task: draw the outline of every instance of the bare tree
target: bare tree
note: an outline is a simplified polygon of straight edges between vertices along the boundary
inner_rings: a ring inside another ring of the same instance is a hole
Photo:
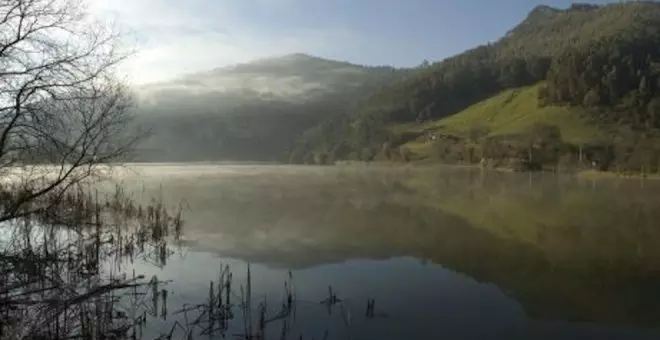
[[[55,201],[74,185],[98,173],[103,167],[129,151],[135,140],[125,132],[130,118],[128,111],[131,101],[127,90],[114,76],[115,66],[127,55],[121,51],[119,35],[86,15],[84,4],[81,0],[0,0],[0,166],[1,184],[0,222],[27,215],[48,208],[44,201]]]

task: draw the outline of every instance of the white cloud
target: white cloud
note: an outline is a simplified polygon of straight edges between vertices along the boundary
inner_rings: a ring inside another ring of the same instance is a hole
[[[355,36],[344,28],[294,29],[286,35],[276,35],[258,23],[245,21],[238,9],[244,0],[191,0],[187,1],[167,0],[91,0],[90,9],[94,16],[114,21],[129,32],[128,36],[137,46],[137,53],[124,63],[120,69],[133,83],[140,84],[170,79],[186,73],[196,72],[274,55],[279,55],[296,52],[321,53],[331,53],[331,46],[339,44],[343,46],[358,43]],[[295,2],[301,0],[255,0],[259,6],[267,6],[279,12],[295,10]]]

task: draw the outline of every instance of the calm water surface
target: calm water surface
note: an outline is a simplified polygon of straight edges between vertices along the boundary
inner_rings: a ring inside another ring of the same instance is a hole
[[[134,165],[118,179],[139,200],[158,195],[169,205],[184,204],[184,243],[162,267],[137,260],[135,270],[168,282],[167,314],[151,318],[149,333],[169,332],[174,322],[184,323],[184,313],[176,313],[185,304],[203,303],[208,298],[210,280],[217,280],[222,267],[229,265],[233,274],[235,300],[239,299],[241,285],[246,286],[247,263],[251,269],[252,311],[265,302],[269,317],[277,315],[286,299],[284,283],[290,280],[295,292],[294,312],[286,318],[267,323],[267,336],[279,340],[285,323],[288,339],[394,339],[556,339],[659,339],[660,331],[660,183],[647,180],[582,180],[566,176],[512,174],[453,168],[316,167],[195,165]],[[236,322],[224,336],[233,338],[244,329],[243,315],[236,315]],[[329,297],[329,285],[341,302],[331,305],[319,303]],[[367,299],[375,300],[372,316],[366,317]],[[200,338],[222,338],[221,333]]]

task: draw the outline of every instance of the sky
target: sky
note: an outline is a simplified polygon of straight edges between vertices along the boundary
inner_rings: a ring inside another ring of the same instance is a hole
[[[571,0],[313,0],[89,0],[92,15],[104,21],[111,21],[124,32],[126,42],[137,51],[121,65],[120,71],[133,85],[163,81],[187,74],[268,57],[296,53],[305,53],[321,57],[367,65],[388,65],[398,67],[418,66],[423,60],[436,61],[454,55],[474,46],[496,40],[518,23],[537,5],[542,4],[563,8],[570,6]],[[591,3],[616,2],[605,0],[590,0]]]

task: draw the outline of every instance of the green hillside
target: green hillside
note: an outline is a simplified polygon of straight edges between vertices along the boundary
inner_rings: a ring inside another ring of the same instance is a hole
[[[575,5],[564,10],[540,6],[531,11],[527,18],[495,43],[479,46],[458,55],[433,64],[425,71],[378,92],[367,100],[358,113],[359,117],[392,121],[405,122],[442,118],[456,113],[473,104],[507,89],[536,84],[547,79],[549,88],[559,87],[571,95],[555,96],[552,91],[543,95],[555,102],[573,102],[571,97],[580,97],[577,103],[581,103],[586,93],[580,90],[584,87],[595,88],[600,92],[609,92],[612,100],[605,105],[613,104],[639,84],[645,74],[648,82],[654,75],[652,64],[657,60],[660,23],[660,4],[652,2],[632,2],[600,6]],[[613,92],[606,76],[614,72],[618,87]],[[655,87],[654,82],[649,82],[650,87]]]
[[[507,90],[491,98],[473,105],[457,114],[441,120],[424,124],[426,129],[439,128],[444,128],[450,131],[465,132],[476,127],[489,129],[491,135],[500,135],[521,133],[527,130],[534,124],[542,123],[556,126],[560,128],[562,136],[566,141],[577,144],[586,143],[602,142],[607,134],[582,108],[565,106],[540,106],[538,100],[539,85],[517,89]]]
[[[334,117],[307,131],[295,145],[290,158],[292,162],[332,163],[338,160],[379,161],[406,161],[424,159],[449,163],[482,163],[486,159],[503,166],[524,163],[526,169],[558,168],[562,164],[574,169],[598,167],[602,170],[655,171],[660,167],[660,144],[657,137],[660,130],[660,3],[637,1],[604,5],[577,4],[565,9],[538,6],[522,21],[497,42],[479,46],[425,67],[367,97],[347,114]]]
[[[398,134],[419,135],[416,139],[407,142],[403,146],[416,153],[417,158],[428,158],[433,144],[427,142],[429,135],[440,135],[445,134],[461,137],[468,137],[472,131],[483,131],[487,137],[493,137],[523,134],[537,124],[544,124],[557,127],[564,141],[577,145],[595,145],[602,144],[618,136],[624,137],[628,132],[620,127],[602,124],[593,118],[584,108],[558,105],[542,106],[539,102],[539,91],[543,84],[506,90],[490,98],[475,104],[456,114],[440,120],[433,120],[420,124],[404,124],[392,126],[393,133]]]

